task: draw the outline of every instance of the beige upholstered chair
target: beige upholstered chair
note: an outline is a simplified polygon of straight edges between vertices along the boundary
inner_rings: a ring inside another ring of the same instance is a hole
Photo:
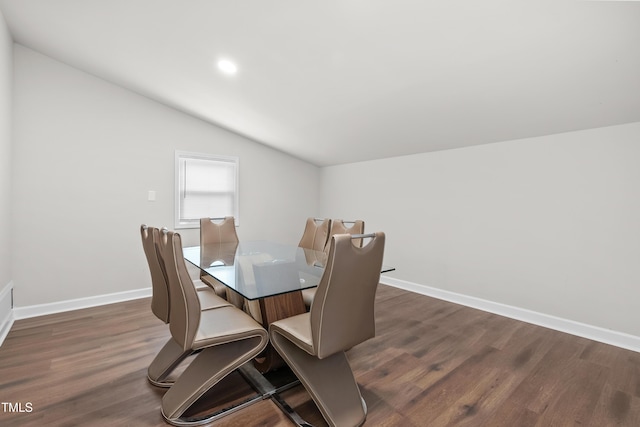
[[[153,314],[165,323],[170,323],[170,296],[164,261],[159,252],[158,247],[160,236],[160,230],[154,227],[149,227],[143,224],[140,229],[143,247],[151,275],[152,283],[152,294],[151,307]],[[174,382],[165,380],[171,372],[189,353],[178,352],[174,350],[170,340],[154,359],[148,369],[148,379],[154,385],[162,387],[169,387]],[[197,290],[197,295],[202,309],[206,310],[218,307],[230,305],[227,301],[219,297],[208,286]]]
[[[303,234],[298,246],[303,248],[321,251],[324,250],[327,241],[331,220],[329,219],[308,218],[306,222]]]
[[[220,223],[211,222],[219,219],[204,218],[200,219],[200,229],[201,255],[203,258],[203,265],[206,257],[209,262],[216,261],[214,258],[216,250],[221,256],[216,259],[226,265],[232,265],[234,262],[233,256],[229,258],[229,245],[238,245],[239,241],[236,231],[234,217],[224,217]],[[221,283],[211,276],[203,272],[200,277],[201,281],[213,288],[217,294],[227,299],[230,303],[239,308],[252,315],[257,321],[261,322],[260,306],[258,301],[251,301],[247,300],[241,295]]]
[[[236,231],[234,217],[229,216],[222,218],[200,218],[200,238],[202,244],[223,243],[237,243],[239,240]],[[221,222],[213,222],[218,220]]]
[[[348,234],[352,235],[357,234],[364,234],[364,228],[365,224],[363,220],[347,221],[340,219],[332,219],[331,221],[327,243],[324,248],[325,252],[328,252],[330,246],[331,240],[330,242],[331,236],[338,234]],[[362,245],[362,239],[355,239],[351,241],[355,245],[361,247]],[[347,224],[352,224],[348,227]]]
[[[366,405],[362,397],[347,358],[345,351],[375,336],[374,301],[382,264],[385,236],[381,231],[367,236],[373,238],[362,248],[352,244],[350,235],[341,234],[333,236],[324,273],[312,304],[310,312],[277,321],[270,325],[270,338],[274,347],[298,377],[317,405],[328,424],[332,426],[356,426],[362,424],[366,417]]]
[[[143,248],[151,275],[152,291],[151,307],[153,314],[165,323],[169,323],[169,292],[156,248],[156,238],[158,234],[158,229],[154,227],[150,227],[144,224],[140,228]]]
[[[360,220],[352,221],[345,221],[341,219],[332,219],[330,223],[329,236],[327,243],[323,251],[328,252],[330,245],[332,236],[338,234],[349,234],[351,235],[364,233],[364,221]],[[317,289],[317,288],[302,289],[302,295],[306,306],[310,307]],[[358,247],[362,247],[362,239],[353,239],[352,243]],[[351,223],[350,227],[346,226]]]
[[[238,244],[239,240],[236,231],[234,217],[225,217],[223,218],[200,218],[200,240],[201,248],[209,247],[209,251],[215,251],[215,246],[232,243]],[[200,277],[201,281],[215,290],[216,294],[227,299],[227,287],[205,272],[201,272]]]
[[[162,402],[162,414],[167,421],[174,425],[200,425],[206,423],[206,416],[193,420],[181,418],[185,411],[212,387],[230,373],[255,357],[264,349],[268,342],[268,332],[245,313],[233,306],[224,306],[202,312],[196,290],[187,271],[183,255],[180,234],[165,230],[160,237],[159,244],[160,252],[165,260],[170,293],[171,312],[170,330],[175,348],[186,353],[199,352],[163,397]]]

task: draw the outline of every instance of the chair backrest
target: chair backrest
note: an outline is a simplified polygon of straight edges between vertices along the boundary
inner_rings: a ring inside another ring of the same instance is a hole
[[[320,251],[324,250],[328,238],[331,221],[330,219],[322,219],[308,218],[306,221],[305,228],[301,239],[298,245],[300,247]]]
[[[165,264],[170,296],[170,309],[171,313],[170,324],[170,331],[174,340],[180,344],[184,350],[189,350],[193,344],[200,320],[201,307],[196,289],[188,273],[183,256],[181,238],[179,234],[168,230],[164,230],[159,234],[158,246]]]
[[[331,236],[338,234],[364,234],[364,221],[360,220],[352,221],[345,221],[341,219],[332,219],[330,226],[329,236],[324,249],[325,252],[328,252],[330,246],[331,240]],[[360,248],[362,245],[362,239],[353,239],[352,243]],[[348,227],[347,224],[353,224]]]
[[[200,244],[229,243],[238,243],[239,240],[236,231],[234,216],[230,216],[222,218],[220,223],[214,222],[215,218],[200,218]]]
[[[200,252],[200,265],[206,267],[217,265],[229,266],[234,265],[237,248],[240,243],[236,242],[234,243],[224,243],[216,244],[214,243],[201,245]]]
[[[170,313],[169,291],[164,270],[164,266],[157,249],[157,241],[159,238],[159,230],[154,227],[150,227],[143,224],[140,229],[143,247],[151,275],[152,287],[152,292],[151,307],[153,314],[165,323],[169,323]]]
[[[321,359],[340,351],[344,351],[375,336],[375,324],[374,309],[375,295],[381,272],[385,240],[385,233],[377,232],[366,236],[372,239],[363,247],[357,247],[351,243],[352,235],[340,234],[332,236],[327,262],[310,309],[311,326],[313,346],[317,357]]]

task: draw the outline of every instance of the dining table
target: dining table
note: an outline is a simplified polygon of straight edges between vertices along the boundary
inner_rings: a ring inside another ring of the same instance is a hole
[[[327,256],[325,252],[267,240],[258,240],[233,243],[217,243],[183,247],[183,255],[186,260],[227,287],[230,294],[245,300],[245,309],[252,304],[259,306],[259,310],[251,310],[250,314],[267,329],[272,322],[307,312],[307,308],[302,297],[302,290],[317,287],[322,277]],[[244,364],[239,371],[259,394],[239,406],[245,406],[258,399],[271,398],[298,426],[308,426],[278,394],[300,383],[294,378],[279,385],[273,383],[269,374],[280,369],[284,363],[273,347],[270,345],[251,363]],[[393,267],[382,265],[381,273],[393,271]],[[222,416],[239,408],[227,408],[219,414]]]

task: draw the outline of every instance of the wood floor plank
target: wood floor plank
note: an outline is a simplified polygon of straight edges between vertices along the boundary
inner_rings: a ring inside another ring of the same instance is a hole
[[[368,407],[367,426],[489,426],[493,427],[574,426],[640,426],[640,354],[398,289],[381,285],[376,296],[376,337],[350,350],[348,357]],[[0,401],[33,405],[33,411],[17,413],[0,410],[0,425],[23,426],[166,426],[160,412],[161,399],[166,390],[154,387],[146,379],[146,368],[169,337],[168,327],[151,315],[148,298],[116,304],[16,321],[0,349]],[[271,401],[265,400],[215,422],[212,426],[291,426],[291,422]],[[239,377],[228,377],[198,404],[198,410],[205,411],[231,399],[239,399],[250,389],[238,386]],[[305,389],[299,386],[284,393],[287,402],[309,421],[318,426],[327,425]]]

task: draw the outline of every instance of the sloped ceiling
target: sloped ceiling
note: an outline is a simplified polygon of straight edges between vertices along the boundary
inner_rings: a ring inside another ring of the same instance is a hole
[[[0,8],[17,43],[161,102],[321,166],[446,149],[640,121],[640,2],[537,0],[524,1],[340,0],[318,1],[280,0],[0,0]],[[230,77],[217,71],[216,61],[223,56],[234,60],[240,70]]]

